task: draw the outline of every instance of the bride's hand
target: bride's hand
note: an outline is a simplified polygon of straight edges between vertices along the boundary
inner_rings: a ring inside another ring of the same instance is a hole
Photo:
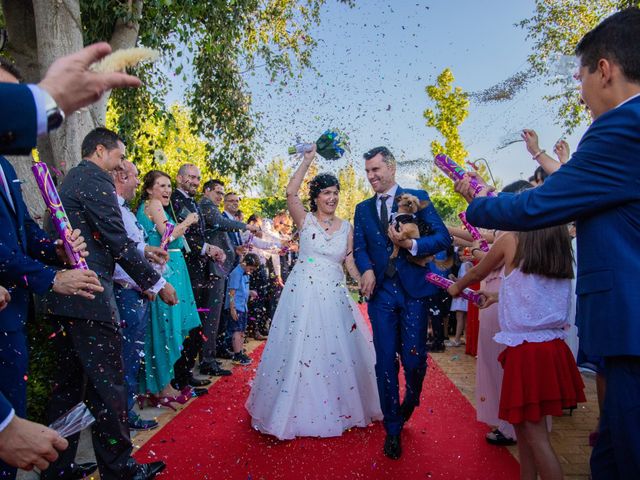
[[[314,143],[311,150],[307,152],[304,153],[304,160],[309,161],[313,161],[316,155],[317,147],[315,143]]]

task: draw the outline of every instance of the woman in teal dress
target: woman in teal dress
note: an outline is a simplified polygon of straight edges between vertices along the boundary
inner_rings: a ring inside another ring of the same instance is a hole
[[[150,303],[151,316],[145,340],[145,376],[140,382],[141,391],[148,394],[140,398],[148,399],[154,404],[172,407],[171,402],[185,403],[190,396],[190,392],[178,392],[170,383],[174,376],[174,364],[180,356],[183,342],[190,330],[199,326],[200,322],[185,261],[181,249],[183,245],[183,235],[187,228],[198,221],[198,214],[192,213],[183,222],[176,224],[168,246],[169,260],[164,269],[163,276],[177,291],[178,305],[168,306],[158,298]],[[175,224],[175,220],[168,208],[171,194],[171,180],[166,173],[153,169],[145,175],[143,183],[142,201],[137,213],[137,219],[147,234],[149,245],[159,246],[167,221]]]

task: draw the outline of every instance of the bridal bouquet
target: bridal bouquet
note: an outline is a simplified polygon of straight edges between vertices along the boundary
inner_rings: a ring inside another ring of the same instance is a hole
[[[68,239],[66,234],[71,234],[73,230],[71,226],[46,163],[42,162],[35,162],[31,168],[45,204],[51,214],[52,222],[57,232],[63,243],[66,252],[75,269],[89,270],[86,260],[77,252],[74,252]]]
[[[317,153],[324,158],[328,160],[338,159],[342,157],[346,152],[350,152],[349,143],[349,139],[347,135],[340,131],[335,129],[327,129],[316,141]],[[291,155],[308,152],[313,148],[313,144],[309,143],[297,143],[295,146],[289,147],[288,152]]]

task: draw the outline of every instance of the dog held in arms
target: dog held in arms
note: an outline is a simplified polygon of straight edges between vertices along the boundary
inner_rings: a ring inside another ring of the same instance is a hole
[[[416,239],[433,233],[432,227],[421,219],[417,218],[415,214],[428,206],[429,202],[425,200],[421,201],[415,196],[407,193],[404,193],[396,197],[397,211],[392,220],[392,227],[399,233],[402,239]],[[407,255],[407,261],[423,267],[428,263],[433,260],[434,256],[432,255],[417,256]],[[390,257],[392,259],[396,258],[399,253],[399,247],[396,245]]]

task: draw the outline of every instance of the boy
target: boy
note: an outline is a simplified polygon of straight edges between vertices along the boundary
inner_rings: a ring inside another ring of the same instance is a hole
[[[230,318],[227,324],[227,337],[231,339],[233,352],[232,363],[242,365],[249,365],[252,361],[243,351],[245,332],[247,325],[247,307],[249,296],[253,297],[257,296],[256,292],[249,290],[249,277],[253,271],[257,269],[260,264],[259,257],[254,253],[247,253],[239,264],[233,269],[228,278],[227,293],[225,305],[225,312]]]

